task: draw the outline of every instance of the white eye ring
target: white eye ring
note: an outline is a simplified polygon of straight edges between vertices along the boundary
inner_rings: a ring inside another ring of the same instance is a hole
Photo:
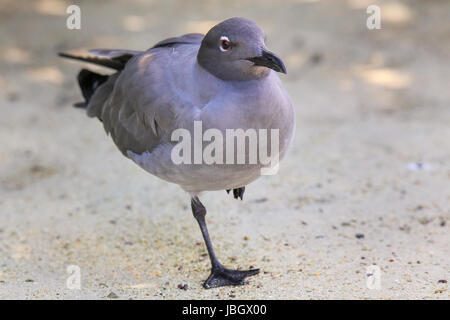
[[[221,36],[220,39],[220,43],[219,47],[222,52],[224,52],[228,51],[231,47],[231,42],[227,36]],[[227,43],[228,47],[226,48],[224,48],[224,44]]]

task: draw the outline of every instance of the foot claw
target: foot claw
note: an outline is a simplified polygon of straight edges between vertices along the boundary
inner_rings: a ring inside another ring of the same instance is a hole
[[[243,196],[245,191],[245,185],[244,187],[233,189],[232,188],[233,192],[233,195],[235,199],[241,198],[239,199],[243,200]],[[228,194],[231,190],[226,190]]]
[[[241,270],[232,270],[224,268],[213,270],[211,274],[205,282],[204,281],[203,287],[207,289],[212,288],[231,285],[242,285],[244,281],[247,277],[255,275],[259,273],[259,269]]]

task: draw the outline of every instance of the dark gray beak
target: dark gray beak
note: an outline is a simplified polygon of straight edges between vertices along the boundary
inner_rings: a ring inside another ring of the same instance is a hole
[[[259,56],[246,59],[250,61],[251,61],[257,66],[264,66],[268,68],[272,69],[277,72],[281,72],[285,74],[287,73],[285,65],[279,57],[269,51],[263,50],[261,56]]]

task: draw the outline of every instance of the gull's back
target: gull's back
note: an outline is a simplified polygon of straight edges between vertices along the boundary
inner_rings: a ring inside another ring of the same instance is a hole
[[[138,154],[145,152],[150,152],[159,145],[170,141],[170,136],[173,130],[181,125],[180,120],[187,121],[196,114],[195,109],[205,103],[207,98],[203,95],[194,95],[198,90],[196,82],[191,79],[194,75],[192,71],[195,65],[196,57],[203,35],[197,34],[190,34],[181,37],[168,39],[160,42],[147,51],[134,55],[126,64],[122,70],[113,75],[95,91],[87,106],[87,112],[89,116],[99,118],[117,146],[124,155],[129,151]],[[185,93],[189,91],[189,96]]]

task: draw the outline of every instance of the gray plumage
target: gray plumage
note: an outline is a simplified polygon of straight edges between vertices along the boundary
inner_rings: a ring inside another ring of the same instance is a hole
[[[231,18],[211,29],[206,36],[199,34],[190,34],[161,41],[145,52],[125,50],[92,50],[96,57],[74,57],[77,59],[96,63],[119,70],[96,89],[87,103],[87,115],[99,118],[121,152],[149,172],[165,180],[178,184],[185,190],[193,194],[208,190],[232,189],[246,185],[259,177],[261,165],[199,165],[173,164],[169,154],[175,142],[170,141],[171,134],[177,127],[192,130],[193,120],[202,120],[203,129],[216,128],[223,132],[227,129],[280,129],[280,159],[284,156],[292,139],[294,131],[294,111],[288,96],[275,72],[263,65],[259,65],[249,58],[260,56],[262,51],[267,52],[264,42],[265,35],[261,28],[249,20],[241,18]],[[220,49],[220,40],[225,35],[232,43],[232,50],[225,52]],[[285,72],[283,64],[280,70]]]
[[[275,71],[286,73],[286,69],[281,59],[267,50],[264,43],[265,33],[254,23],[244,18],[231,18],[215,26],[204,36],[200,34],[190,34],[161,41],[145,52],[126,50],[92,50],[93,56],[83,56],[67,54],[61,56],[94,63],[117,70],[115,74],[106,77],[83,68],[77,76],[85,101],[75,105],[87,109],[87,114],[102,121],[105,129],[122,153],[150,173],[163,179],[177,184],[191,194],[191,206],[193,214],[200,227],[211,262],[211,273],[202,286],[206,288],[242,284],[246,278],[257,274],[260,269],[234,270],[224,267],[216,257],[206,225],[206,210],[197,195],[206,190],[233,190],[233,197],[242,201],[246,185],[259,177],[263,166],[260,161],[253,164],[248,161],[251,155],[248,140],[245,147],[245,164],[236,164],[238,152],[233,152],[235,164],[204,163],[196,164],[176,164],[170,155],[179,141],[171,141],[171,136],[174,131],[182,128],[194,133],[194,122],[202,124],[202,133],[211,128],[222,134],[224,154],[228,144],[226,130],[231,129],[279,130],[279,159],[283,157],[291,143],[295,128],[293,107]],[[258,140],[257,153],[265,147]],[[266,147],[272,151],[270,137]],[[209,141],[200,141],[205,149]],[[191,143],[191,151],[195,151],[194,142]],[[191,139],[195,139],[195,134],[191,134]]]

